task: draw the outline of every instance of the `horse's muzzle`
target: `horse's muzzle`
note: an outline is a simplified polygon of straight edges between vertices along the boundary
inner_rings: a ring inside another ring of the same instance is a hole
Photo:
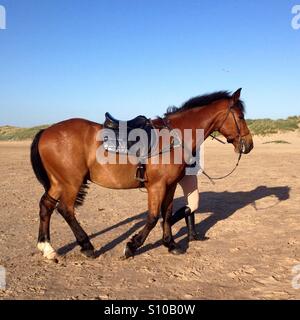
[[[250,152],[253,148],[254,147],[252,137],[250,139],[246,139],[242,138],[240,142],[239,149],[240,153],[246,154],[250,153]]]

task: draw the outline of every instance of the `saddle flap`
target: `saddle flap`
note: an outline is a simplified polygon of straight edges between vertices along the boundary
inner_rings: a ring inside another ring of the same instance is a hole
[[[136,135],[130,135],[130,131],[124,136],[120,134],[118,130],[114,130],[111,132],[104,133],[103,146],[107,151],[117,153],[126,154],[139,157],[140,158],[146,158],[150,155],[151,151],[155,149],[157,142],[157,136],[154,129],[153,131],[151,126],[141,132],[142,136]]]

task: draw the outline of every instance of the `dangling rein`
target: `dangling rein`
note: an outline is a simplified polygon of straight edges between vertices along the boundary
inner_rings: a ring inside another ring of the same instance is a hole
[[[214,180],[220,180],[224,179],[228,177],[232,174],[233,174],[235,170],[236,170],[238,166],[242,156],[242,152],[240,151],[237,162],[234,168],[227,174],[223,176],[219,177],[212,177],[210,176],[201,168],[203,174],[209,179],[212,184],[215,184]],[[227,144],[225,142],[221,140],[214,136],[215,135],[210,134],[210,135],[212,138],[212,140],[216,140],[221,143],[223,144]]]

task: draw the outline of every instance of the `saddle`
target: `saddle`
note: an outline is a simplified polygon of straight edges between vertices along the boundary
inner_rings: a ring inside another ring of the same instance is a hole
[[[106,111],[105,116],[104,129],[105,131],[103,139],[103,145],[106,151],[123,154],[132,155],[138,157],[139,161],[136,172],[135,179],[139,181],[141,188],[146,181],[145,176],[145,165],[142,160],[147,158],[151,152],[152,148],[156,147],[157,138],[154,134],[154,128],[149,119],[141,115],[129,121],[122,121],[116,119]],[[130,139],[130,133],[136,129],[142,129],[143,138],[133,135],[133,139]],[[139,141],[138,148],[134,147]]]
[[[151,134],[153,127],[150,120],[145,117],[141,115],[131,120],[127,121],[122,121],[116,119],[106,111],[105,116],[104,128],[109,129],[104,137],[103,146],[107,151],[119,153],[123,154],[134,155],[141,158],[145,158],[149,156],[151,150],[155,145],[156,141],[156,137]],[[136,129],[143,129],[143,137],[146,138],[141,140],[139,136],[135,137],[133,133],[133,139],[130,139],[130,133]],[[139,149],[132,147],[139,142]],[[113,135],[108,131],[112,129]]]
[[[127,123],[127,127],[131,129],[142,128],[150,124],[149,119],[142,115],[140,115],[131,120],[127,121],[122,121],[118,120],[111,115],[110,113],[106,112],[105,115],[106,120],[105,121],[104,126],[105,128],[109,128],[115,130],[119,129],[120,122],[121,123]]]

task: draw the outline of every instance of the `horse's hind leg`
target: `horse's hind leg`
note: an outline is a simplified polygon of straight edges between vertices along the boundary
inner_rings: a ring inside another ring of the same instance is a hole
[[[78,244],[81,246],[81,251],[85,256],[90,257],[95,257],[94,247],[91,243],[87,234],[80,225],[75,216],[74,207],[76,197],[77,193],[73,193],[72,196],[70,192],[64,194],[61,199],[57,209],[58,211],[63,217],[70,227],[73,232]]]
[[[45,193],[42,197],[40,201],[40,222],[37,248],[42,252],[44,257],[50,260],[56,260],[56,253],[54,249],[52,247],[50,243],[50,222],[51,216],[58,202],[47,193]]]

